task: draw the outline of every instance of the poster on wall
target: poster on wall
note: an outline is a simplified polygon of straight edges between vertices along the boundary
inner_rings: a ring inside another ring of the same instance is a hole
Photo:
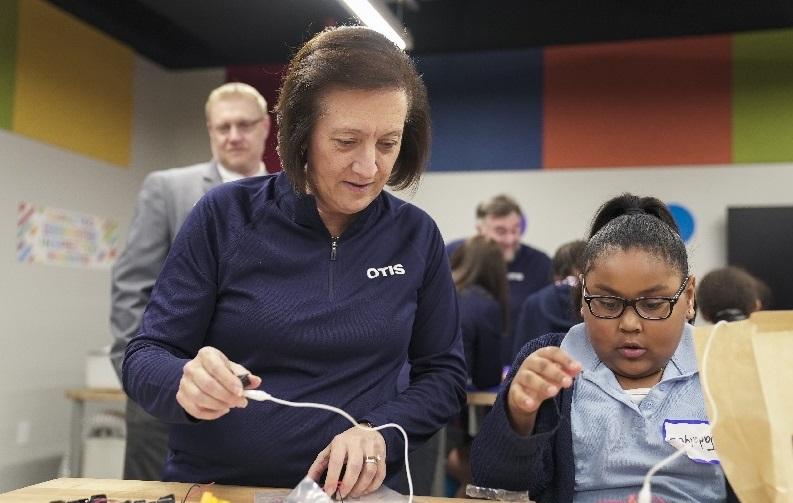
[[[39,264],[97,269],[109,269],[118,254],[119,228],[116,221],[73,211],[36,205],[27,202],[18,203],[16,258],[20,263]]]

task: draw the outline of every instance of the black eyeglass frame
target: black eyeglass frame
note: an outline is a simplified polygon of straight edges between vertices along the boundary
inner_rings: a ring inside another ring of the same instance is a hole
[[[643,319],[651,321],[661,321],[669,318],[673,312],[675,306],[685,289],[691,276],[686,276],[678,290],[672,297],[660,296],[650,296],[640,297],[629,300],[618,296],[600,295],[589,295],[586,289],[585,278],[581,274],[581,279],[583,298],[591,314],[597,318],[602,319],[617,319],[621,317],[628,306],[632,307],[638,316]],[[641,314],[635,304],[645,300],[661,300],[669,302],[670,306],[669,312],[665,317],[655,318],[649,318]],[[591,306],[591,302],[596,299],[610,299],[622,303],[622,308],[619,313],[613,316],[602,316],[595,313]]]

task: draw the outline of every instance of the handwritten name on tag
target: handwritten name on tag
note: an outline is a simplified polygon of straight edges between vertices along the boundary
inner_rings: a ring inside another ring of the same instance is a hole
[[[691,460],[701,463],[719,464],[719,460],[717,455],[709,422],[704,420],[688,420],[668,419],[664,421],[663,428],[664,440],[677,449],[686,448],[686,454]]]

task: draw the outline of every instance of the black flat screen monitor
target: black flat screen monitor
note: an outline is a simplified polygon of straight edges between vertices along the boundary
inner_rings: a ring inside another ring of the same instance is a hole
[[[766,283],[772,291],[773,299],[772,309],[793,309],[793,207],[742,207],[740,208],[728,208],[728,264],[736,266],[740,266]]]

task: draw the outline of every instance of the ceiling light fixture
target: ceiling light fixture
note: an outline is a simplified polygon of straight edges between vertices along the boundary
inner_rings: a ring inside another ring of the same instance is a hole
[[[384,4],[377,0],[340,0],[350,13],[359,19],[363,24],[385,36],[403,50],[412,48],[412,39],[393,14],[388,9]]]

